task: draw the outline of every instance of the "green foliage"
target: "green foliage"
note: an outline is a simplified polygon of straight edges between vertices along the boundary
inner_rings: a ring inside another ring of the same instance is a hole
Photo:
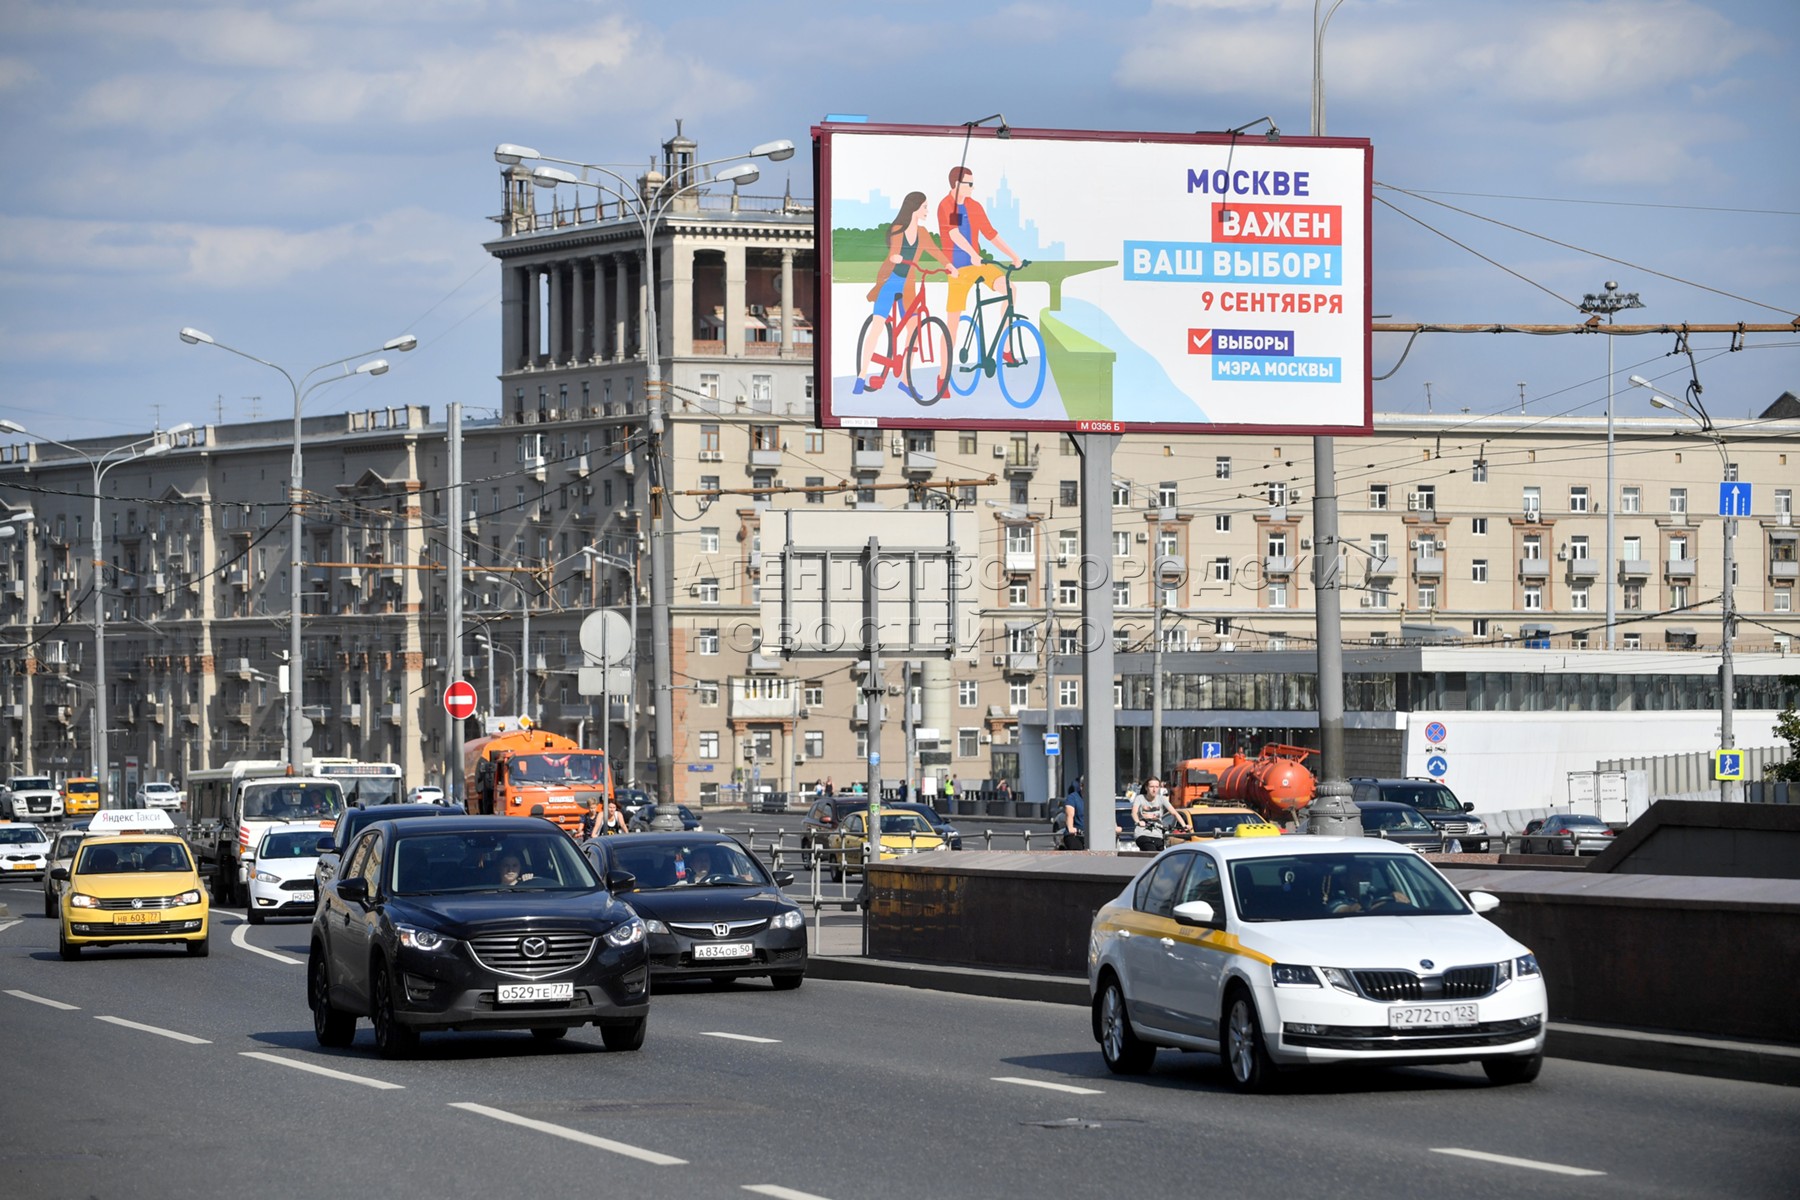
[[[1790,750],[1790,756],[1787,762],[1769,767],[1764,774],[1768,780],[1779,782],[1800,782],[1800,713],[1790,707],[1780,713],[1775,724],[1775,734],[1786,741]]]
[[[832,234],[832,250],[834,264],[852,262],[878,263],[886,256],[888,230],[885,225],[868,229],[833,229]]]

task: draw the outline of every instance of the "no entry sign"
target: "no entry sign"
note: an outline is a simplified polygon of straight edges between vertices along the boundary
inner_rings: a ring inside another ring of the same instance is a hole
[[[444,692],[443,701],[444,708],[449,715],[457,719],[465,719],[473,714],[477,706],[477,696],[475,688],[466,681],[458,680],[450,684]]]

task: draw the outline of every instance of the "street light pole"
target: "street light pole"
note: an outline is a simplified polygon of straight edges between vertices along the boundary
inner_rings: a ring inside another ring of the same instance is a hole
[[[658,803],[673,803],[674,733],[670,613],[671,597],[667,508],[660,519],[655,509],[662,506],[667,489],[662,444],[666,420],[662,384],[655,276],[655,231],[677,199],[709,183],[751,183],[760,175],[756,167],[748,163],[728,168],[709,179],[699,175],[704,169],[738,157],[782,161],[794,156],[793,142],[781,140],[757,145],[747,153],[695,164],[665,182],[652,196],[639,192],[622,176],[606,167],[544,155],[528,147],[505,143],[495,148],[496,161],[513,166],[527,159],[576,167],[581,176],[543,166],[533,170],[533,184],[552,188],[560,183],[586,184],[617,199],[620,213],[638,222],[644,239],[643,279],[645,294],[646,433],[644,487],[648,490],[652,601],[653,700],[655,723]],[[587,176],[593,172],[616,182],[616,189]]]
[[[581,553],[598,563],[620,569],[625,575],[630,595],[630,612],[631,644],[628,662],[628,672],[632,680],[632,690],[629,697],[627,715],[628,739],[626,785],[636,788],[637,721],[637,685],[636,680],[638,633],[638,589],[634,565],[626,560],[600,551],[592,547],[584,547]],[[608,711],[603,714],[603,726],[610,728],[610,691],[606,701]],[[610,670],[610,664],[603,664],[603,670]]]
[[[1607,650],[1616,649],[1615,575],[1617,571],[1615,552],[1615,509],[1616,505],[1614,435],[1614,337],[1608,334],[1606,480],[1605,514],[1606,522],[1606,549],[1602,559],[1603,567]],[[1618,293],[1618,282],[1606,281],[1604,292],[1586,294],[1579,307],[1584,312],[1605,314],[1608,326],[1612,326],[1617,310],[1644,307],[1637,293]]]
[[[1721,597],[1720,710],[1720,750],[1734,750],[1734,698],[1735,685],[1733,650],[1734,628],[1734,592],[1736,517],[1733,512],[1722,516],[1722,555],[1723,575]],[[1698,383],[1689,384],[1693,399],[1686,401],[1675,400],[1655,392],[1650,382],[1634,374],[1629,381],[1634,385],[1651,391],[1651,406],[1681,413],[1697,423],[1702,434],[1712,441],[1721,458],[1721,482],[1729,482],[1731,471],[1725,440],[1697,399]],[[1736,780],[1721,780],[1721,800],[1730,801],[1742,799]]]
[[[351,361],[375,353],[391,351],[407,352],[415,348],[418,340],[411,333],[392,338],[377,350],[358,353],[314,367],[296,380],[293,374],[279,365],[220,342],[198,329],[184,326],[179,335],[184,343],[209,345],[273,369],[287,379],[293,394],[293,427],[289,492],[290,512],[290,642],[289,647],[290,689],[301,688],[304,679],[301,621],[303,558],[302,552],[304,492],[302,448],[302,408],[305,397],[319,387],[345,378],[382,375],[390,368],[385,358],[368,361],[344,370]],[[287,760],[293,770],[303,769],[303,703],[294,703],[289,706]],[[313,381],[314,375],[337,367],[341,373]]]
[[[530,616],[529,595],[525,587],[516,581],[493,575],[482,575],[482,581],[489,583],[506,583],[519,593],[522,618],[522,648],[518,666],[518,683],[516,698],[520,717],[529,717],[531,710],[529,691],[530,685]]]

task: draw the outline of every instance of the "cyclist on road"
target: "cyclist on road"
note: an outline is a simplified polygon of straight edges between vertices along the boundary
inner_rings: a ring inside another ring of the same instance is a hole
[[[915,191],[904,197],[896,218],[887,231],[888,251],[868,296],[878,319],[887,320],[897,312],[904,314],[911,306],[920,283],[915,267],[922,267],[921,252],[928,254],[946,269],[950,266],[942,247],[927,223],[925,211],[927,199],[924,193]],[[866,348],[853,389],[853,395],[879,388],[885,380],[885,373],[876,373],[873,360],[878,348],[872,341]],[[903,347],[916,319],[908,314],[894,329],[891,343],[892,347]]]
[[[969,291],[979,280],[1002,294],[1011,295],[1011,280],[997,263],[982,261],[981,241],[984,237],[1017,268],[1024,262],[998,234],[980,203],[972,199],[973,170],[965,166],[956,166],[949,171],[949,194],[938,204],[937,215],[940,237],[951,249],[951,272],[945,316],[950,328],[951,344],[955,344]]]

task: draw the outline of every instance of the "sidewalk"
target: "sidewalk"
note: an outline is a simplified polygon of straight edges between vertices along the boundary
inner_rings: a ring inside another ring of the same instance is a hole
[[[1800,1046],[1690,1036],[1664,1031],[1551,1022],[1546,1052],[1552,1058],[1795,1087],[1800,1085]],[[829,900],[817,933],[809,911],[809,972],[814,978],[868,982],[964,994],[1085,1006],[1090,1002],[1086,977],[1034,974],[959,966],[864,957],[861,914],[837,912]]]

